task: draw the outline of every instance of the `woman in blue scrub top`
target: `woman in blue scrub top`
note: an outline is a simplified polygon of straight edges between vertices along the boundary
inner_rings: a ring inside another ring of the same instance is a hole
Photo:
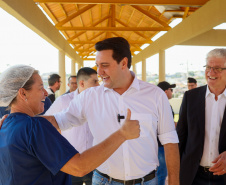
[[[42,79],[36,70],[30,66],[22,65],[18,66],[12,66],[0,75],[0,106],[11,106],[11,114],[5,120],[0,131],[0,185],[67,185],[71,184],[71,180],[69,174],[76,176],[83,176],[93,170],[106,160],[125,140],[139,137],[139,125],[137,121],[130,120],[130,110],[127,119],[122,127],[101,143],[84,152],[80,155],[77,150],[73,148],[65,138],[61,136],[57,130],[45,119],[34,116],[44,111],[44,102],[47,93],[43,86]]]

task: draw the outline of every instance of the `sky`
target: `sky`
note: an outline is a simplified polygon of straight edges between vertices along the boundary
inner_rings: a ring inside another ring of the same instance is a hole
[[[23,64],[30,65],[36,69],[40,71],[40,74],[52,72],[58,72],[58,50],[50,44],[20,22],[15,18],[0,8],[0,20],[2,27],[0,30],[0,73],[4,71],[8,67],[17,64]],[[205,65],[205,59],[207,52],[217,47],[186,46],[173,46],[165,51],[166,65],[166,74],[172,74],[178,71],[183,72],[190,71],[203,70],[203,66]],[[154,74],[158,74],[158,54],[147,59],[147,71]],[[66,73],[70,73],[70,65],[71,60],[67,57],[65,58],[66,64]],[[84,66],[93,67],[96,61],[89,61],[85,62]],[[137,64],[137,72],[141,74],[141,64]]]

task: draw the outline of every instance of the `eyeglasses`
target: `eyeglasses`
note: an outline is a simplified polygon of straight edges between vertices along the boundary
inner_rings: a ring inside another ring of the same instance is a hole
[[[212,68],[213,72],[217,73],[221,73],[223,71],[221,70],[226,70],[226,68],[215,67],[211,67],[207,65],[203,66],[208,73]]]

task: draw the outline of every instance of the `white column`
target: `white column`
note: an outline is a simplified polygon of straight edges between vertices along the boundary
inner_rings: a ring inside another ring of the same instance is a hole
[[[134,71],[135,75],[137,74],[136,69],[136,64],[134,63],[132,63],[133,69],[133,73]]]
[[[142,80],[145,81],[146,81],[146,59],[143,59],[142,62]]]
[[[160,50],[159,53],[159,82],[164,81],[165,81],[165,50]]]
[[[78,71],[81,67],[82,69],[82,67],[81,63],[78,63]]]
[[[76,75],[75,68],[75,60],[72,59],[71,62],[71,75]]]
[[[62,83],[60,89],[58,93],[58,95],[61,95],[66,92],[66,83],[67,85],[66,79],[65,64],[65,52],[63,51],[59,51],[59,57],[58,55],[59,59],[59,74],[61,77],[61,81]]]

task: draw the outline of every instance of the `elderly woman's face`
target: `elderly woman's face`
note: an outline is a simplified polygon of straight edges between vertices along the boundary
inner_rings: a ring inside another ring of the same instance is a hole
[[[42,113],[44,110],[44,103],[45,99],[48,94],[44,88],[42,79],[41,78],[39,74],[34,74],[33,77],[35,83],[32,86],[31,90],[27,91],[27,95],[26,96],[27,100],[27,104],[34,114],[35,115]]]

